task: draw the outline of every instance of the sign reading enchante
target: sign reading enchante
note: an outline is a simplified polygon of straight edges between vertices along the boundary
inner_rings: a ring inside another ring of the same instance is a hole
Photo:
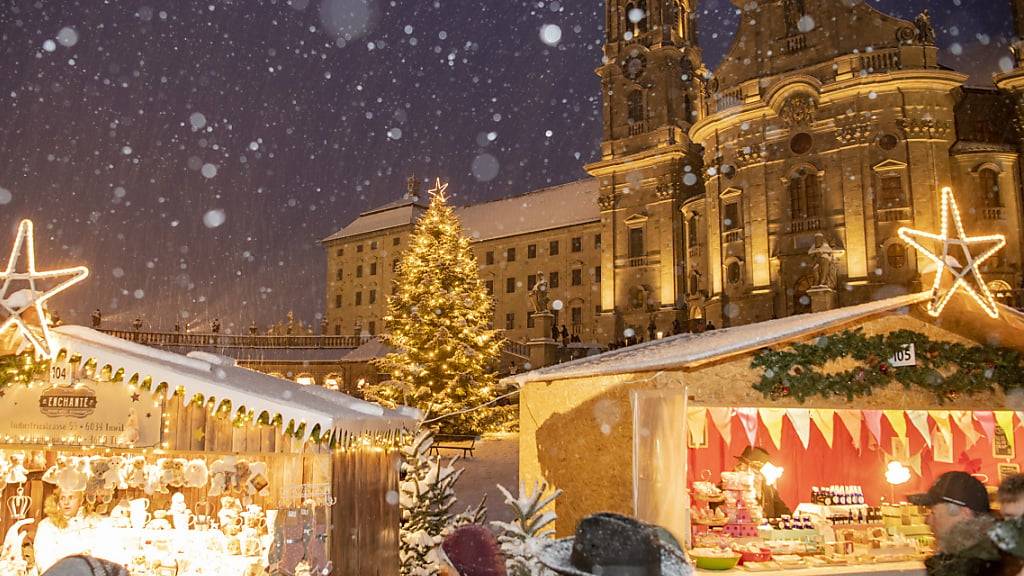
[[[134,391],[120,383],[81,381],[72,386],[50,385],[28,387],[13,386],[6,389],[0,401],[0,437],[27,444],[88,445],[119,447],[144,447],[158,445],[160,437],[161,404],[153,402],[152,394]]]

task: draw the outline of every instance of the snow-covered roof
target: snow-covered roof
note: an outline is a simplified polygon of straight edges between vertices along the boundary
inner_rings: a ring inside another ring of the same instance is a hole
[[[342,358],[340,362],[347,363],[368,362],[382,357],[394,351],[394,348],[382,342],[379,337],[374,337],[357,348],[351,351]]]
[[[474,241],[487,240],[599,221],[600,215],[598,204],[599,186],[597,180],[588,178],[503,199],[471,205],[458,206],[454,208],[466,234]],[[414,199],[405,198],[362,213],[359,217],[339,231],[322,241],[326,242],[407,225],[413,225],[426,208],[426,204]]]
[[[306,386],[237,366],[232,358],[204,352],[192,352],[186,356],[149,347],[114,337],[85,327],[68,325],[53,329],[61,348],[71,354],[81,355],[84,361],[92,359],[99,368],[109,365],[114,373],[123,369],[125,380],[150,378],[155,388],[164,382],[172,390],[183,387],[189,397],[200,393],[203,397],[230,400],[235,410],[243,407],[259,416],[265,411],[272,421],[279,416],[283,427],[297,427],[304,422],[307,437],[316,427],[322,436],[333,431],[336,435],[352,437],[367,434],[389,433],[415,429],[419,415],[415,409],[403,407],[398,410],[388,410],[376,404],[357,399],[339,392],[315,386]]]
[[[600,213],[598,202],[599,184],[596,179],[589,178],[500,200],[458,207],[456,211],[465,233],[474,241],[487,240],[599,221]]]
[[[660,370],[679,369],[795,339],[805,335],[846,324],[872,316],[909,307],[930,298],[930,291],[895,297],[817,313],[796,315],[773,320],[697,333],[686,333],[611,351],[601,354],[508,377],[503,383],[521,385],[528,382],[611,375]]]
[[[367,233],[408,225],[414,224],[426,208],[426,205],[415,198],[404,198],[365,212],[339,231],[326,238],[321,242],[326,242]]]

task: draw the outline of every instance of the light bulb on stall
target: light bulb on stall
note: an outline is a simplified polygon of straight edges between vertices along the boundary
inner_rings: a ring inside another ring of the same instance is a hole
[[[783,473],[785,468],[776,466],[769,462],[761,467],[760,471],[765,480],[766,484],[770,486],[774,486]]]
[[[901,463],[897,461],[892,461],[887,466],[885,477],[887,482],[893,485],[900,485],[909,481],[911,477],[911,474],[909,469]]]

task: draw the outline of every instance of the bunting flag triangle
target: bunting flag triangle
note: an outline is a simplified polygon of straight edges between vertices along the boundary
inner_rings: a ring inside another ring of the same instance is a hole
[[[920,478],[921,475],[922,467],[922,463],[921,450],[918,453],[908,459],[907,466],[913,470]]]
[[[948,445],[952,445],[952,432],[950,418],[950,411],[944,410],[933,410],[928,413],[936,423],[936,429],[938,433],[942,434],[946,440]]]
[[[834,436],[834,409],[812,409],[810,414],[812,419],[823,436],[830,450],[833,446]]]
[[[924,410],[908,410],[906,414],[911,423],[924,439],[927,446],[931,449],[932,441],[930,430],[928,424],[928,412]]]
[[[862,412],[864,420],[869,432],[877,444],[881,445],[881,429],[882,411],[878,410],[863,410]]]
[[[756,408],[736,408],[736,414],[740,421],[750,445],[751,446],[757,446],[758,419],[758,413]]]
[[[883,412],[887,419],[890,423],[899,439],[905,439],[907,436],[907,425],[904,410],[884,410]]]
[[[712,421],[727,446],[730,446],[732,441],[731,434],[731,424],[732,408],[726,407],[716,407],[707,409]]]
[[[695,446],[706,445],[707,408],[696,408],[690,407],[687,413],[687,425],[689,437],[689,446]]]
[[[953,457],[953,437],[949,411],[943,410],[933,410],[929,412],[930,417],[935,421],[936,427],[933,433],[933,460],[937,462],[952,463]]]
[[[994,415],[992,411],[975,411],[973,414],[975,420],[977,420],[981,427],[985,436],[988,438],[990,442],[995,438],[995,428],[996,424]]]
[[[761,419],[765,426],[774,445],[777,449],[781,449],[781,440],[783,424],[783,420],[787,410],[783,408],[760,408],[759,411]]]
[[[798,408],[788,408],[786,412],[804,449],[808,448],[810,436],[810,413],[808,409]]]
[[[965,410],[951,410],[950,415],[953,421],[966,437],[966,449],[970,449],[978,440],[981,436],[975,428],[973,420],[973,412]]]
[[[851,437],[854,448],[859,451],[861,450],[861,430],[862,426],[861,421],[862,416],[859,410],[842,409],[835,412],[839,415],[840,420],[845,426]]]
[[[1016,412],[1018,419],[1018,426],[1016,427],[1024,427],[1024,411],[1018,411]]]
[[[1014,413],[1013,411],[997,411],[994,413],[996,423],[1003,432],[1010,448],[1011,453],[1015,454],[1015,445],[1013,421]]]

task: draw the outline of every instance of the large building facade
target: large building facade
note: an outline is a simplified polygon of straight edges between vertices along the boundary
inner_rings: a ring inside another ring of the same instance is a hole
[[[1005,233],[1008,247],[986,263],[986,277],[997,296],[1017,300],[1021,283],[1021,112],[1024,108],[1024,44],[1014,46],[1017,68],[996,78],[996,89],[967,88],[967,76],[938,65],[934,34],[926,14],[911,22],[881,14],[867,3],[836,0],[756,0],[736,3],[744,13],[730,52],[712,74],[704,65],[696,36],[696,0],[607,0],[605,62],[598,70],[603,94],[603,136],[600,159],[586,167],[592,178],[507,199],[459,208],[459,216],[472,239],[483,278],[496,300],[495,324],[514,339],[526,340],[530,324],[527,292],[539,272],[547,274],[553,298],[561,303],[558,322],[588,341],[615,342],[625,334],[743,324],[835,306],[844,306],[920,288],[928,264],[896,236],[901,225],[936,231],[940,224],[940,189],[950,185],[957,194],[967,230],[973,234]],[[323,242],[328,255],[327,319],[338,334],[380,331],[394,264],[426,201],[413,181],[402,200],[364,213]],[[823,247],[832,263],[832,275],[819,274]],[[1019,36],[1024,22],[1022,0],[1013,0]]]

